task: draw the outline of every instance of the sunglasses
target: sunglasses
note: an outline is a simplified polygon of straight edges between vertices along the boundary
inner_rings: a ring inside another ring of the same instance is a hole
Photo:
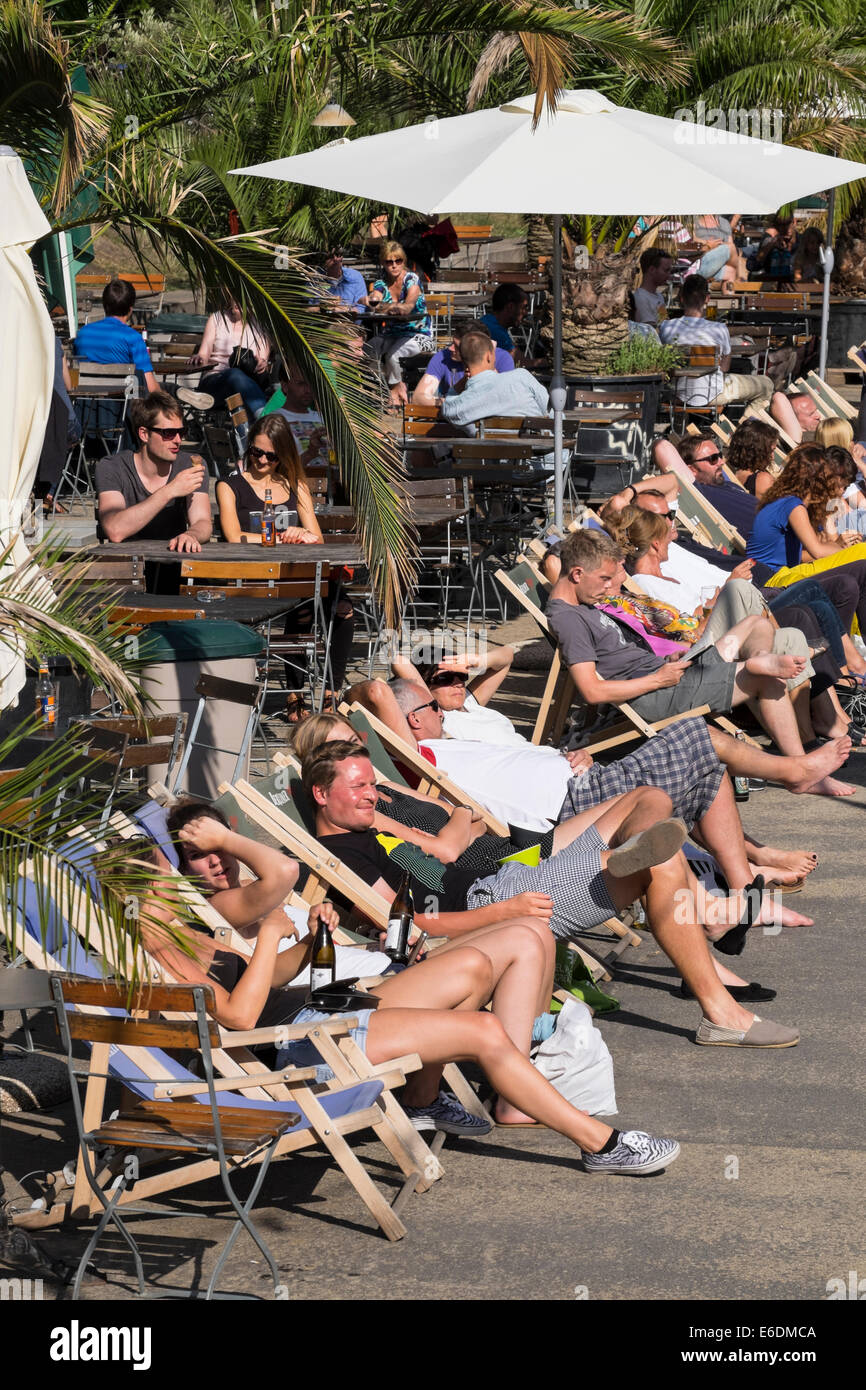
[[[404,260],[401,258],[385,258],[384,264],[388,265],[397,264],[405,264]]]
[[[431,677],[428,684],[431,689],[466,684],[467,678],[464,673],[456,672],[443,672]]]
[[[173,427],[157,427],[153,426],[148,433],[156,433],[166,442],[175,439],[182,439],[184,431],[183,426]]]
[[[724,458],[723,454],[719,452],[716,452],[709,455],[706,455],[696,461],[703,463],[707,463]]]
[[[429,707],[436,713],[440,712],[440,707],[438,702],[435,698],[411,710],[409,714],[414,714]]]
[[[250,457],[258,461],[267,461],[272,463],[277,461],[278,457],[277,453],[259,448],[259,447],[250,445],[248,449],[248,453]]]

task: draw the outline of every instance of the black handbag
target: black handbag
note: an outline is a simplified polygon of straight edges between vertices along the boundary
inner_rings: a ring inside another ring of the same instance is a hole
[[[381,1000],[376,996],[353,988],[359,976],[346,980],[336,981],[311,992],[305,1006],[333,1014],[356,1012],[363,1009],[377,1009]]]
[[[255,354],[251,349],[238,346],[233,349],[228,364],[229,369],[240,370],[253,379],[260,375]]]

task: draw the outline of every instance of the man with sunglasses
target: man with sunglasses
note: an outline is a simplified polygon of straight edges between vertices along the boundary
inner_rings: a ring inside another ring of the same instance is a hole
[[[164,391],[154,391],[143,400],[133,402],[129,413],[138,448],[107,456],[96,464],[97,516],[97,536],[100,541],[120,542],[132,539],[168,540],[168,549],[179,553],[197,553],[212,534],[212,519],[205,464],[182,451],[183,421],[176,400]]]

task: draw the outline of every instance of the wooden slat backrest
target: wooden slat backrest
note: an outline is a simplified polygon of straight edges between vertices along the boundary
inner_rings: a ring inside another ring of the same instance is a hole
[[[184,560],[181,563],[181,577],[204,580],[209,578],[218,579],[237,579],[238,565],[233,561]],[[244,562],[243,573],[246,578],[275,580],[295,577],[292,571],[295,567],[270,560]]]
[[[124,1010],[153,1012],[194,1011],[196,1006],[195,989],[201,989],[204,995],[204,1001],[209,1011],[214,1009],[214,995],[210,986],[170,985],[146,984],[136,995],[131,995],[127,986],[115,984],[109,981],[70,976],[64,976],[63,981],[63,990],[65,1002],[77,1005],[94,1005],[106,1008],[119,1008]]]
[[[598,389],[599,390],[574,389],[571,405],[575,406],[586,405],[602,407],[607,405],[616,404],[636,405],[643,402],[643,391],[638,391]]]
[[[179,1021],[152,1022],[148,1020],[129,1020],[108,1016],[71,1013],[68,1020],[69,1034],[76,1039],[125,1046],[157,1047],[167,1050],[197,1049],[201,1045],[197,1024]],[[208,1020],[209,1040],[213,1048],[219,1045],[220,1037],[216,1022]]]
[[[492,232],[492,224],[459,224],[454,226],[454,230],[458,240],[477,239],[486,239],[490,237]]]

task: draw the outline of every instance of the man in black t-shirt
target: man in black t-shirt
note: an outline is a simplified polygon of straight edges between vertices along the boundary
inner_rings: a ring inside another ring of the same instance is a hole
[[[133,539],[168,540],[167,550],[196,554],[212,535],[212,518],[206,469],[202,460],[180,452],[184,423],[175,399],[159,390],[132,404],[129,416],[140,447],[105,457],[96,465],[97,533],[99,541],[121,542]]]
[[[604,922],[642,895],[648,894],[651,930],[703,1007],[704,1017],[696,1041],[715,1045],[723,1038],[726,1045],[790,1046],[797,1042],[797,1031],[761,1023],[731,998],[715,970],[703,931],[696,919],[697,885],[680,851],[687,830],[682,820],[670,818],[671,800],[656,788],[640,787],[572,819],[559,829],[574,837],[551,858],[536,866],[509,862],[495,874],[478,879],[472,870],[453,871],[441,913],[415,914],[415,923],[436,935],[457,936],[486,954],[496,951],[494,928],[516,918],[532,923],[548,952],[549,990],[554,973],[548,930],[565,939]],[[378,793],[370,757],[354,743],[335,741],[318,746],[302,765],[304,791],[316,809],[316,838],[390,905],[402,875],[390,862],[372,830]],[[750,901],[744,921],[714,940],[745,939],[746,927],[761,908]],[[553,913],[530,901],[549,895]],[[471,910],[456,909],[463,892]],[[523,1013],[537,1002],[524,1000]],[[693,907],[681,911],[687,899]]]

